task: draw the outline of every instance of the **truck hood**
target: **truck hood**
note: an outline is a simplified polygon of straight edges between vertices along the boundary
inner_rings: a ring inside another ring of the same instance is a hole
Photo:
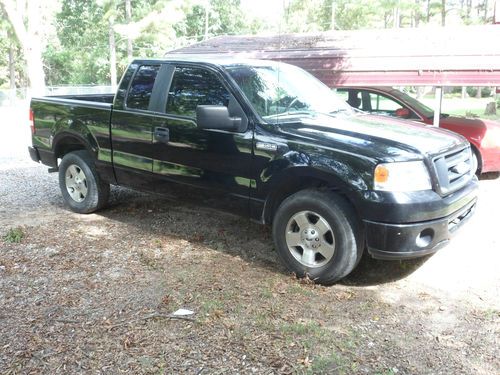
[[[416,154],[429,156],[438,154],[462,145],[466,146],[467,142],[463,137],[443,129],[429,127],[416,122],[366,114],[345,115],[334,116],[321,115],[313,118],[305,117],[299,121],[281,124],[281,131],[294,136],[308,139],[316,144],[333,147],[338,146],[345,149],[346,143],[349,147],[351,152],[358,152],[362,155],[368,155],[380,158],[390,158],[394,160],[401,160],[414,159]]]

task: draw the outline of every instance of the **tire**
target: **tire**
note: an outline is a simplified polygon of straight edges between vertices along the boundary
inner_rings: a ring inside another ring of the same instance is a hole
[[[283,201],[277,210],[273,222],[273,237],[277,251],[286,266],[299,277],[307,276],[317,282],[324,284],[331,284],[348,275],[356,266],[361,258],[364,247],[363,237],[356,213],[349,203],[342,197],[332,192],[313,189],[307,189],[294,194]]]
[[[85,214],[94,212],[105,206],[108,201],[110,190],[110,185],[102,181],[96,170],[93,160],[87,151],[75,151],[65,155],[62,160],[59,166],[59,185],[65,202],[72,211]]]
[[[472,168],[474,169],[474,173],[479,177],[481,174],[481,166],[479,162],[481,160],[477,150],[473,147],[471,151],[472,153]]]

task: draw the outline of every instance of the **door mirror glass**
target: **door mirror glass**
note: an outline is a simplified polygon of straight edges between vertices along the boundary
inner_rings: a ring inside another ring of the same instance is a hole
[[[198,105],[196,108],[196,121],[198,128],[203,129],[214,129],[235,131],[239,129],[242,121],[241,117],[230,117],[228,109],[226,106],[210,105]]]

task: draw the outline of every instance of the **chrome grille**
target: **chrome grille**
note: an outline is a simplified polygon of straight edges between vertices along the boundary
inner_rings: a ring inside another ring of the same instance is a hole
[[[473,174],[472,170],[472,156],[470,147],[466,148],[441,155],[433,159],[435,169],[437,176],[439,192],[443,195],[451,193],[459,189],[467,183],[471,178]]]

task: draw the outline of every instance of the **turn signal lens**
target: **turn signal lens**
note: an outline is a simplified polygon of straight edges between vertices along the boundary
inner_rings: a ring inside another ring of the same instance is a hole
[[[387,167],[384,165],[380,164],[375,168],[374,175],[374,179],[376,183],[384,183],[388,181],[389,177],[389,171]]]

